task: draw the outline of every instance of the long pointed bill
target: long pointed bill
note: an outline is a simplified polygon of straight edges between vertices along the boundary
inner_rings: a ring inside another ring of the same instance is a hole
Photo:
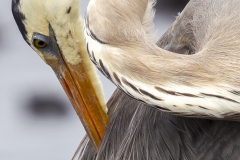
[[[72,65],[66,62],[59,49],[55,55],[44,54],[44,59],[46,60],[47,64],[51,66],[54,71],[72,104],[82,123],[90,139],[94,146],[95,146],[97,150],[100,144],[106,128],[108,124],[108,117],[100,104],[100,102],[96,94],[96,92],[93,86],[86,69],[86,65],[82,62],[78,65]],[[54,35],[53,31],[50,26],[50,35]]]

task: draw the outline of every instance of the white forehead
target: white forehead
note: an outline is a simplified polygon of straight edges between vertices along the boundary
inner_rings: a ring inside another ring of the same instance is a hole
[[[27,37],[30,44],[31,42],[32,36],[34,32],[40,33],[47,36],[49,35],[49,25],[50,23],[56,35],[57,43],[58,41],[59,46],[65,55],[66,59],[73,64],[76,64],[80,62],[80,59],[78,53],[78,44],[75,42],[79,42],[78,37],[75,33],[80,32],[76,30],[81,29],[80,12],[79,8],[80,6],[80,0],[20,0],[20,10],[25,17],[24,24],[27,31]],[[42,54],[38,51],[34,50],[39,54],[41,58],[43,58]]]
[[[48,21],[52,25],[54,25],[54,23],[63,24],[70,21],[70,20],[74,20],[75,17],[79,15],[79,5],[80,5],[78,0],[20,0],[20,11],[22,12],[25,17],[25,25],[27,25],[28,29],[32,29],[36,31],[36,30],[40,31],[44,33],[48,33]],[[69,7],[71,10],[69,14],[67,14],[67,11],[69,11]]]

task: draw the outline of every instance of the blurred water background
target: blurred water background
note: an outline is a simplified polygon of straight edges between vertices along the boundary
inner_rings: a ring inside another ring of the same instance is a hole
[[[50,67],[45,64],[38,56],[25,42],[22,38],[12,16],[11,9],[11,0],[1,0],[0,3],[0,160],[67,160],[71,159],[74,153],[85,133],[80,121],[68,100],[61,86]],[[188,0],[159,0],[157,6],[157,12],[155,20],[155,29],[158,38],[164,33],[174,20],[178,12],[180,12]],[[105,96],[107,101],[116,87],[100,74],[99,74],[103,83]],[[88,0],[82,0],[81,7],[81,14],[84,15]]]

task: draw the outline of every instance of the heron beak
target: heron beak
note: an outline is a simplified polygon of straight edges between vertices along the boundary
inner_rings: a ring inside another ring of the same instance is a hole
[[[94,146],[95,146],[97,150],[99,146],[104,135],[105,130],[108,124],[108,117],[100,103],[99,99],[93,86],[86,69],[86,65],[83,61],[77,65],[72,65],[66,61],[57,44],[53,29],[52,29],[50,25],[50,37],[54,37],[56,44],[56,52],[53,57],[53,55],[43,54],[47,64],[51,66],[60,82],[66,93],[73,106],[83,125],[90,139]]]

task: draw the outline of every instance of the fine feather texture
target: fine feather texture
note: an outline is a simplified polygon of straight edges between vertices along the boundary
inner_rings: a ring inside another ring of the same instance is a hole
[[[78,6],[79,7],[80,3],[76,0],[62,0],[57,2],[55,1],[41,0],[43,1],[33,0],[21,0],[18,7],[20,11],[25,17],[24,24],[27,31],[26,40],[30,45],[32,41],[32,36],[35,31],[44,35],[49,35],[48,27],[50,22],[56,35],[56,38],[61,49],[68,62],[74,65],[76,65],[81,62],[81,58],[79,55],[78,51],[84,47],[79,46],[81,39],[79,35],[82,29],[81,30],[82,23],[79,17],[80,15]],[[38,53],[40,57],[44,60],[42,53],[37,50],[33,45],[30,46]],[[67,10],[71,7],[71,11],[70,14],[67,14]]]
[[[96,153],[94,148],[89,141],[88,138],[85,138],[78,154],[74,159],[85,160],[136,160],[147,160],[145,159],[154,160],[214,160],[218,159],[227,160],[239,160],[240,144],[240,126],[238,122],[224,121],[207,120],[174,116],[170,114],[162,112],[138,101],[130,97],[120,90],[118,88],[108,102],[110,122],[98,152]]]
[[[86,28],[94,33],[96,37],[106,44],[101,44],[96,42],[92,44],[91,37],[86,37],[89,47],[95,53],[97,66],[101,61],[110,74],[110,79],[126,93],[151,105],[157,106],[166,111],[187,116],[193,116],[237,120],[239,119],[240,107],[240,73],[238,72],[240,59],[239,55],[240,45],[240,19],[239,15],[240,11],[240,4],[238,0],[207,0],[203,1],[191,0],[176,20],[169,31],[169,36],[174,37],[164,48],[174,51],[179,49],[179,53],[191,54],[189,55],[178,54],[162,49],[155,45],[146,32],[143,23],[143,19],[146,19],[146,10],[153,2],[149,0],[121,2],[123,1],[113,1],[93,0],[88,7],[86,17],[88,21]],[[116,80],[113,74],[117,75],[121,81]],[[101,47],[94,48],[97,43]],[[177,46],[172,46],[173,42]],[[149,13],[149,19],[152,19]]]
[[[80,14],[79,8],[80,4],[80,0],[40,0],[13,0],[12,5],[13,10],[13,14],[16,18],[17,23],[19,21],[22,23],[18,23],[20,31],[23,32],[23,36],[28,43],[45,62],[44,56],[41,51],[36,48],[35,47],[32,42],[32,37],[34,33],[39,33],[46,36],[49,36],[49,24],[53,28],[58,45],[59,48],[65,60],[69,63],[76,66],[80,63],[84,63],[88,75],[99,100],[104,111],[107,112],[106,104],[104,96],[102,87],[93,65],[89,59],[87,51],[85,46],[83,32],[83,23]],[[24,27],[25,31],[21,31]],[[21,19],[20,17],[25,17]]]
[[[175,160],[214,160],[218,159],[227,160],[239,160],[240,144],[240,135],[239,137],[240,126],[238,122],[209,120],[179,117],[159,110],[136,100],[117,89],[108,102],[110,122],[99,150],[97,154],[86,136],[81,147],[78,158],[76,155],[75,159],[87,160],[94,159],[105,160],[103,159],[116,160],[121,159],[132,160],[136,159],[143,160],[148,159],[157,160],[155,159],[164,160],[172,159]],[[192,18],[192,12],[195,10],[185,10],[186,16],[181,16],[177,17],[177,21],[173,24],[157,43],[162,48],[182,54],[187,53],[195,53],[194,46],[196,41],[194,35],[194,30],[187,27],[188,23]]]
[[[153,41],[155,37],[154,36],[156,35],[152,34],[152,30],[153,26],[154,26],[153,21],[155,14],[155,10],[153,8],[156,3],[156,0],[150,0],[148,3],[144,16],[142,22],[142,24],[146,34],[147,34],[149,39],[153,39]]]

